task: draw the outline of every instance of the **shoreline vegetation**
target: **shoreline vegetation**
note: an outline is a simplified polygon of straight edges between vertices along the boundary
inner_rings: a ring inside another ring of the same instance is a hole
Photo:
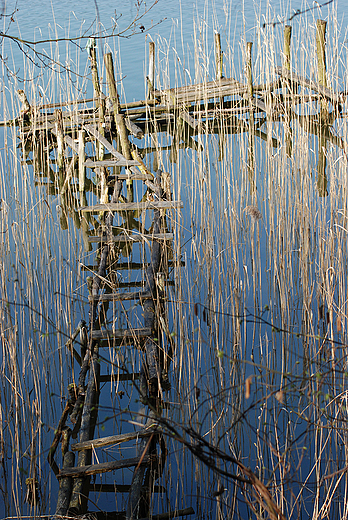
[[[285,25],[258,25],[253,39],[238,41],[198,20],[194,23],[192,47],[182,57],[171,40],[158,37],[147,45],[144,99],[128,102],[122,79],[122,50],[90,38],[88,55],[73,55],[68,45],[66,63],[75,64],[76,71],[43,67],[39,74],[33,61],[27,60],[24,86],[13,77],[3,97],[1,168],[1,356],[0,433],[2,517],[35,518],[80,516],[89,512],[97,519],[150,518],[247,518],[294,519],[307,515],[314,519],[347,518],[347,330],[348,296],[347,65],[347,45],[333,10],[325,21],[311,11]],[[52,42],[52,59],[60,53],[58,43]],[[93,94],[86,86],[87,79],[93,83]],[[133,81],[144,81],[138,70]],[[79,92],[90,93],[82,100]]]

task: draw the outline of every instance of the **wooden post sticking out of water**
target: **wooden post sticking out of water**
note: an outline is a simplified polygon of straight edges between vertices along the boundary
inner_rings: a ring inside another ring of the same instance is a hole
[[[247,42],[247,57],[246,70],[247,82],[248,90],[248,94],[250,101],[253,96],[253,88],[252,67],[252,47],[253,43],[251,42]]]
[[[82,193],[85,191],[85,164],[84,166],[85,160],[85,131],[83,130],[79,130],[78,135],[78,145],[79,155],[78,153],[79,161],[79,192]]]
[[[104,59],[106,70],[107,81],[108,85],[110,98],[113,104],[114,118],[121,144],[122,153],[127,160],[131,160],[132,159],[128,137],[128,133],[126,127],[124,117],[120,112],[120,106],[118,94],[115,81],[113,61],[111,52],[104,55]],[[133,202],[133,183],[131,180],[127,180],[127,202]]]
[[[63,119],[62,112],[59,108],[54,111],[55,117],[56,128],[57,136],[57,162],[59,169],[62,169],[64,165],[64,142],[63,123]]]
[[[253,97],[253,88],[252,65],[252,42],[247,42],[247,52],[246,71],[248,92],[247,95],[250,105],[249,119],[248,160],[248,173],[251,189],[254,192],[254,163],[255,165],[254,156],[254,113],[252,101]]]
[[[284,54],[284,58],[283,67],[290,72],[291,54],[291,41],[292,27],[287,24],[284,28],[284,48],[283,50]],[[287,116],[285,122],[286,132],[285,136],[286,146],[286,153],[289,158],[292,154],[292,130],[290,126],[290,120],[288,114],[290,110],[290,101],[285,104],[286,110],[285,108]],[[294,88],[290,81],[286,82],[288,93],[294,93]]]
[[[287,24],[284,28],[284,65],[283,63],[284,68],[290,71],[290,59],[291,61],[290,52],[291,37],[292,31],[292,27],[288,25]]]
[[[96,50],[95,43],[93,42],[90,49],[89,53],[89,57],[91,65],[92,77],[94,89],[94,95],[97,99],[98,115],[98,128],[100,133],[104,136],[104,129],[103,125],[105,116],[105,101],[102,99],[98,72],[97,65],[96,54]],[[97,152],[98,160],[101,161],[104,159],[104,148],[98,140],[97,145]]]
[[[325,88],[327,87],[326,64],[326,28],[327,22],[323,20],[317,20],[316,27],[316,44],[317,50],[318,72],[318,80],[320,85]],[[323,99],[320,104],[321,104],[321,115],[324,120],[328,117],[328,105],[327,101]]]
[[[318,79],[321,86],[327,87],[326,68],[326,28],[327,22],[322,20],[317,20],[316,27],[316,44],[317,48],[318,70]]]
[[[223,78],[223,53],[221,49],[221,42],[220,33],[215,33],[215,49],[216,69],[216,79],[218,80]]]
[[[149,68],[147,80],[147,93],[146,100],[151,99],[154,90],[155,74],[155,43],[153,42],[149,42]]]

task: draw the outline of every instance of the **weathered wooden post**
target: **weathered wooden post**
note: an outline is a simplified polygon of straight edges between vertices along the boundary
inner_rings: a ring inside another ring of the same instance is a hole
[[[317,20],[316,27],[316,44],[317,52],[318,74],[318,80],[320,85],[325,88],[327,87],[326,62],[326,30],[327,22],[323,20]],[[321,103],[321,111],[323,119],[327,119],[328,115],[328,102],[322,98]]]
[[[56,134],[57,140],[57,164],[60,170],[63,168],[64,164],[64,142],[63,123],[63,119],[62,112],[59,108],[54,111],[55,117]]]
[[[290,67],[291,55],[290,47],[291,41],[292,27],[288,25],[287,24],[284,28],[284,51],[283,49],[284,57],[284,62],[283,64],[284,68],[290,71]]]
[[[61,517],[66,515],[68,509],[72,491],[73,481],[72,477],[67,476],[61,479],[59,483],[59,489],[55,517]],[[63,461],[63,470],[74,466],[75,455],[72,451],[67,451],[64,456]]]
[[[215,33],[215,51],[216,71],[216,79],[218,80],[223,78],[223,53],[221,49],[221,40],[220,33]]]
[[[249,142],[248,165],[248,172],[250,184],[253,192],[254,190],[254,162],[254,117],[253,94],[254,94],[253,87],[252,64],[252,50],[253,42],[247,42],[246,70],[247,82],[247,98],[249,102],[250,107],[249,114]]]
[[[147,92],[146,99],[148,100],[152,98],[153,93],[154,89],[155,77],[155,43],[153,42],[149,42],[149,67],[147,79]]]
[[[287,24],[284,28],[284,50],[283,48],[284,58],[283,67],[290,72],[291,54],[291,41],[292,27]],[[290,126],[290,117],[289,113],[290,109],[290,100],[286,100],[284,106],[285,104],[285,109],[286,119],[285,124],[286,130],[285,135],[286,149],[286,153],[288,157],[292,157],[292,130]],[[293,87],[289,81],[286,82],[287,90],[289,94],[293,93]]]
[[[84,192],[85,190],[85,131],[83,130],[79,130],[78,133],[78,159],[79,181],[79,190],[80,194]]]
[[[122,153],[127,160],[131,160],[132,159],[128,137],[128,133],[126,127],[124,117],[120,112],[120,105],[115,79],[113,62],[111,53],[104,54],[104,60],[106,71],[107,81],[109,90],[109,94],[113,107],[115,123],[120,140]],[[127,202],[133,202],[133,183],[131,180],[127,180]]]

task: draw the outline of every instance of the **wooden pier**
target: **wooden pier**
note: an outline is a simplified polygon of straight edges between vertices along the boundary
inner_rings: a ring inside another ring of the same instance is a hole
[[[165,490],[160,478],[166,459],[166,439],[159,420],[165,407],[165,393],[168,388],[171,354],[174,347],[166,323],[166,301],[168,288],[174,285],[172,273],[182,265],[176,254],[174,222],[182,207],[181,201],[172,198],[170,177],[158,168],[151,172],[146,164],[146,154],[157,153],[155,148],[141,148],[128,138],[142,139],[144,135],[165,131],[172,135],[171,151],[184,146],[199,149],[203,144],[194,138],[202,133],[220,133],[223,124],[223,131],[229,133],[246,132],[279,146],[277,140],[260,129],[265,121],[281,120],[285,116],[297,119],[315,132],[311,117],[297,116],[294,108],[303,102],[330,103],[332,108],[321,122],[327,130],[326,139],[344,148],[345,144],[330,131],[330,124],[340,114],[345,95],[334,93],[325,86],[294,74],[286,65],[276,70],[277,78],[272,84],[253,85],[251,60],[245,84],[222,77],[222,53],[217,51],[217,75],[214,80],[174,89],[158,90],[154,89],[154,62],[150,63],[147,100],[124,104],[120,103],[115,81],[111,54],[104,55],[108,89],[107,95],[100,89],[95,51],[92,46],[89,56],[94,84],[94,98],[64,105],[30,106],[24,92],[20,92],[23,108],[21,115],[13,123],[19,125],[24,161],[33,164],[37,184],[46,186],[49,194],[60,194],[63,211],[60,225],[65,226],[69,214],[82,233],[86,250],[91,251],[95,243],[95,264],[84,266],[89,287],[89,317],[79,323],[73,336],[66,344],[79,368],[74,382],[67,390],[69,396],[50,449],[48,460],[59,482],[56,517],[81,516],[91,511],[90,492],[111,494],[110,504],[125,504],[125,508],[93,512],[93,518],[110,519],[171,518],[193,514],[193,508],[170,510],[157,514],[151,510],[151,495]],[[119,401],[120,419],[115,414],[112,428],[119,433],[102,437],[97,432],[99,423],[111,423],[101,408],[113,398]],[[120,400],[125,392],[137,396],[130,398],[142,403],[142,416],[135,420],[129,411],[121,412]],[[138,248],[137,258],[126,261],[133,249]],[[111,446],[117,446],[117,457],[105,450]],[[323,114],[326,109],[321,106],[317,113]],[[97,482],[96,475],[105,475]]]

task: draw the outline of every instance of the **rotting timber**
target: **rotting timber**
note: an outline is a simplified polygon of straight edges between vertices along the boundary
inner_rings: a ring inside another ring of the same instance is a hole
[[[179,147],[202,148],[200,133],[250,132],[250,168],[253,162],[253,138],[259,137],[278,147],[278,141],[262,130],[264,122],[284,119],[286,127],[292,117],[325,140],[344,148],[344,142],[332,133],[329,126],[340,113],[344,95],[333,94],[322,79],[316,83],[289,71],[289,42],[284,45],[285,67],[277,69],[278,79],[266,85],[253,85],[250,43],[248,44],[247,79],[245,84],[222,77],[222,51],[216,38],[216,79],[192,86],[162,90],[154,90],[154,47],[151,43],[147,99],[121,105],[116,87],[111,53],[104,56],[109,95],[101,92],[94,46],[89,50],[94,89],[93,99],[57,105],[30,106],[24,92],[19,92],[23,107],[21,116],[13,122],[20,126],[25,161],[32,162],[38,184],[47,186],[48,194],[59,194],[62,208],[61,225],[66,228],[68,214],[81,230],[88,252],[96,245],[96,263],[85,266],[89,291],[89,320],[80,322],[67,345],[79,368],[76,383],[68,387],[69,396],[47,458],[59,482],[56,517],[84,515],[90,511],[89,492],[108,493],[125,506],[115,512],[93,511],[93,517],[114,519],[169,518],[193,514],[193,509],[174,509],[156,515],[151,509],[151,494],[162,492],[161,477],[166,458],[166,444],[160,421],[162,410],[167,407],[163,397],[169,386],[168,374],[174,343],[170,336],[166,314],[167,289],[173,284],[171,273],[181,265],[176,259],[173,223],[182,203],[171,198],[171,179],[156,166],[151,172],[146,165],[146,155],[153,153],[157,164],[159,149],[157,145],[141,149],[133,140],[164,131],[172,135],[172,145],[167,148],[173,161]],[[96,436],[97,425],[110,419],[101,416],[105,393],[119,401],[127,390],[120,389],[128,384],[130,394],[136,393],[143,406],[142,416],[135,422],[127,410],[114,417],[116,434],[101,437]],[[294,110],[299,103],[320,103],[319,116],[300,116]],[[318,160],[318,189],[326,195],[325,161]],[[62,461],[60,467],[56,461],[58,444],[61,443]],[[106,448],[118,445],[118,457],[114,457]],[[138,258],[126,261],[137,246]],[[96,475],[104,478],[97,482]]]

